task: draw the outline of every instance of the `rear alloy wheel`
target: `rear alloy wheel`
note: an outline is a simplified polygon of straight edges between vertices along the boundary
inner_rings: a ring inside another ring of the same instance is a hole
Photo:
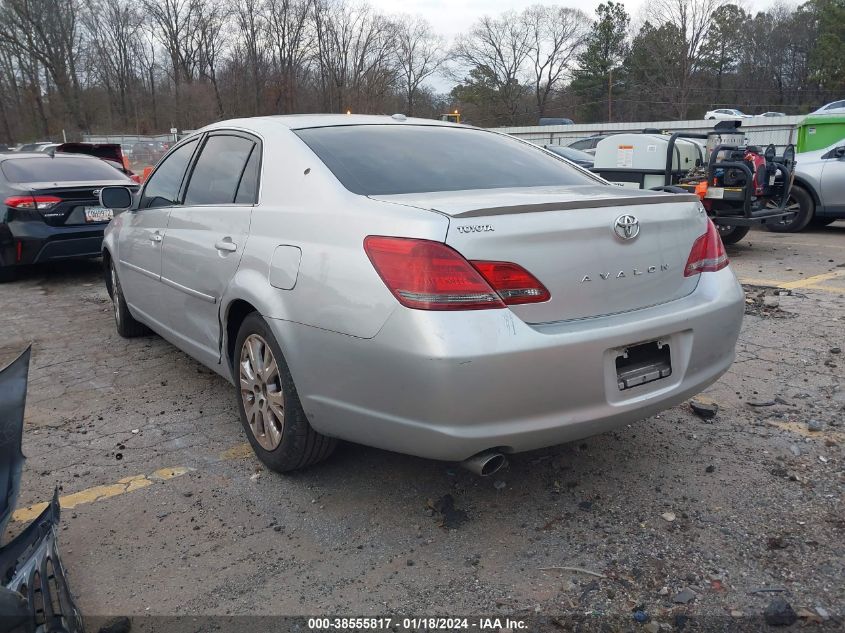
[[[127,306],[116,270],[114,262],[110,262],[109,266],[111,297],[112,297],[114,318],[117,331],[120,336],[126,338],[133,338],[143,336],[150,334],[150,330],[143,324],[136,320],[131,314]]]
[[[735,244],[745,237],[750,230],[750,226],[716,225],[723,244],[728,245]]]
[[[804,189],[798,186],[793,186],[788,199],[786,207],[787,211],[793,212],[793,214],[785,217],[778,221],[766,223],[766,227],[769,231],[776,232],[801,232],[810,222],[814,216],[814,204],[811,194]]]
[[[308,422],[286,363],[276,340],[263,318],[256,313],[248,315],[241,326],[235,345],[234,371],[237,382],[237,402],[242,423],[254,452],[268,468],[277,472],[284,472],[303,468],[326,459],[333,451],[338,441],[315,432]]]

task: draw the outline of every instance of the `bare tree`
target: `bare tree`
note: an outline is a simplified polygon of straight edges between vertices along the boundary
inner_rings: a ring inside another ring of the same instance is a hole
[[[676,32],[680,40],[675,60],[671,60],[677,77],[675,97],[678,116],[684,119],[687,115],[693,86],[693,78],[702,68],[706,53],[707,36],[714,23],[714,15],[720,7],[725,4],[727,0],[652,0],[648,7],[649,20],[666,30]]]
[[[93,57],[90,61],[90,68],[98,75],[109,94],[124,128],[128,128],[132,97],[138,80],[138,70],[136,62],[140,49],[139,42],[142,35],[143,16],[134,5],[125,0],[86,0],[86,10],[83,15],[83,23],[92,36],[89,42],[90,53]]]
[[[224,40],[222,34],[227,24],[230,12],[222,0],[205,0],[199,5],[197,18],[198,26],[198,68],[199,76],[207,79],[211,84],[214,95],[218,118],[224,118],[225,110],[219,85],[217,69],[224,47]]]
[[[78,0],[6,0],[0,7],[0,42],[16,50],[22,57],[26,56],[43,67],[52,82],[76,129],[83,130],[87,128],[86,118],[81,105],[79,76],[77,70],[80,55],[81,41]],[[30,73],[34,84],[40,84],[36,73]]]
[[[521,18],[528,35],[529,49],[528,61],[529,73],[533,83],[538,115],[540,117],[544,116],[549,97],[559,89],[566,79],[575,59],[585,44],[590,20],[581,10],[552,6],[535,5],[524,10]]]
[[[367,112],[373,103],[380,101],[395,79],[395,69],[390,52],[393,42],[390,26],[385,17],[375,13],[366,5],[346,5],[328,0],[314,0],[313,9],[314,29],[317,47],[316,54],[324,106],[326,110],[341,111],[349,109]]]
[[[453,59],[465,69],[482,71],[496,89],[496,94],[504,109],[504,113],[511,122],[516,122],[522,96],[525,94],[526,88],[520,81],[522,70],[531,50],[531,42],[529,33],[523,21],[513,12],[509,12],[496,19],[486,16],[476,23],[469,33],[458,38],[452,52]]]
[[[279,73],[279,88],[275,103],[277,108],[286,113],[293,112],[295,108],[297,88],[297,81],[303,70],[307,57],[313,53],[309,29],[310,5],[309,0],[267,0],[267,19],[273,57]]]
[[[252,110],[254,114],[259,114],[261,110],[264,76],[264,65],[266,48],[265,41],[265,21],[261,6],[260,0],[238,0],[235,10],[235,15],[240,39],[246,58],[246,64],[250,77],[253,101]]]
[[[196,0],[145,0],[144,6],[150,21],[150,31],[163,47],[170,60],[170,64],[175,93],[178,100],[181,84],[193,82],[199,55],[199,15],[200,3]]]
[[[406,112],[408,116],[414,116],[414,100],[423,81],[434,74],[445,61],[442,38],[435,34],[430,24],[421,17],[402,16],[395,21],[395,56],[398,67],[399,78],[402,83],[406,101]]]

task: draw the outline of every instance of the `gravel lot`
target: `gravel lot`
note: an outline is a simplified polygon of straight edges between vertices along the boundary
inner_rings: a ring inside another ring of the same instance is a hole
[[[775,598],[786,600],[799,617],[795,625],[842,631],[845,609],[845,355],[845,222],[793,236],[754,231],[728,253],[748,292],[747,314],[734,367],[701,398],[719,405],[715,418],[702,419],[686,404],[632,426],[578,443],[511,457],[509,468],[485,480],[455,466],[346,444],[325,465],[283,477],[263,470],[245,443],[229,385],[156,336],[128,341],[118,338],[97,262],[43,268],[0,288],[0,364],[33,342],[24,449],[27,457],[17,518],[26,518],[27,507],[48,499],[55,485],[77,506],[64,511],[60,541],[71,584],[85,615],[376,615],[385,613],[531,617],[539,628],[562,630],[577,619],[610,630],[687,630],[764,627],[759,617]]]

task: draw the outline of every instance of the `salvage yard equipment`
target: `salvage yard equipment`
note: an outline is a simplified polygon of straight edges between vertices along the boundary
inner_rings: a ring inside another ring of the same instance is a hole
[[[645,130],[641,133],[618,134],[598,142],[593,171],[619,186],[673,192],[696,193],[701,199],[708,214],[717,226],[725,244],[734,244],[744,237],[753,225],[784,221],[795,213],[786,208],[794,173],[795,153],[794,146],[788,145],[782,156],[777,156],[774,144],[762,151],[757,147],[747,145],[740,121],[720,121],[707,135],[678,132],[668,135],[656,130]]]
[[[798,127],[797,148],[798,153],[822,149],[845,138],[845,114],[809,114]]]

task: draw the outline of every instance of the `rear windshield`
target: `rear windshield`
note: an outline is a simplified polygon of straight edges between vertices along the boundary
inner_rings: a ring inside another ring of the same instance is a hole
[[[28,158],[10,159],[3,161],[0,167],[4,175],[8,181],[21,183],[36,182],[60,182],[126,180],[125,176],[115,168],[98,159],[88,158],[53,158],[46,156]]]
[[[596,180],[537,148],[507,137],[479,130],[431,126],[391,125],[362,125],[315,128],[297,130],[296,134],[315,152],[347,189],[360,195],[381,195],[499,188],[594,184]]]

